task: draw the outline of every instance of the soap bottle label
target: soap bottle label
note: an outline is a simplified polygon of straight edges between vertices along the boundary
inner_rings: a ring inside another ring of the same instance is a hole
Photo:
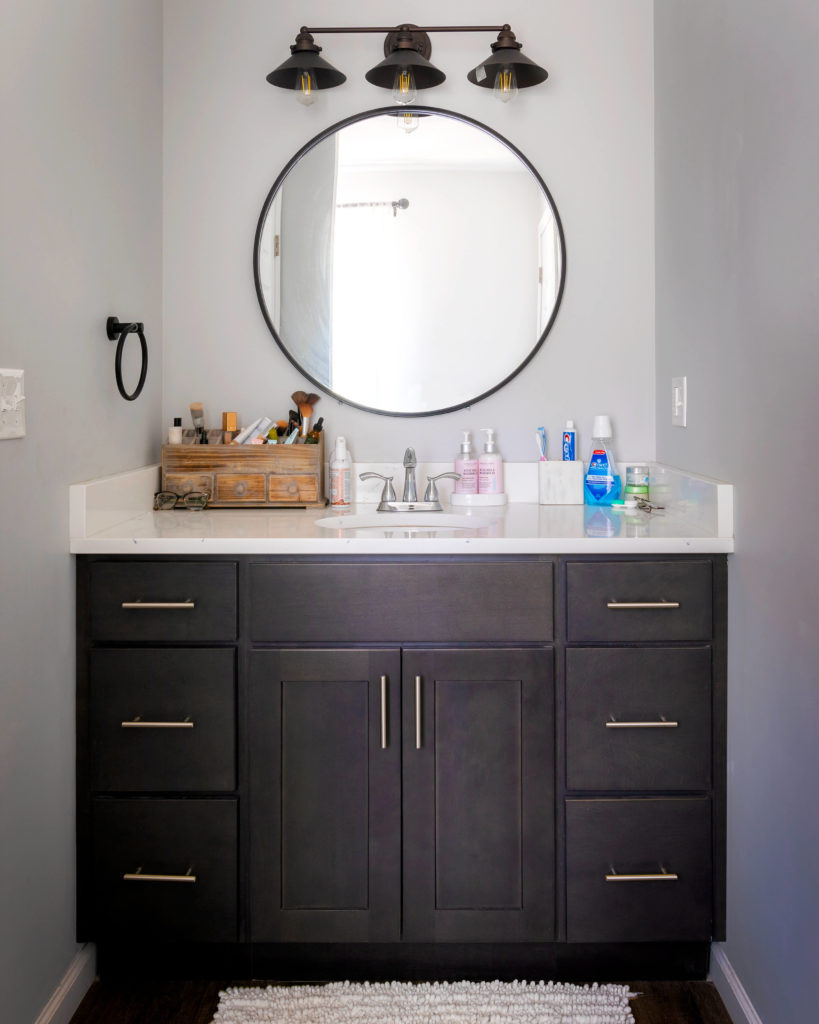
[[[460,474],[460,479],[456,481],[454,489],[456,493],[463,494],[477,494],[479,490],[478,483],[478,461],[474,459],[455,460],[455,471]]]
[[[498,485],[498,480],[497,463],[489,460],[481,460],[479,464],[479,493],[484,494],[495,494],[500,493],[500,489]]]
[[[351,501],[351,475],[350,470],[346,467],[331,468],[330,478],[331,506],[335,508],[349,508]]]

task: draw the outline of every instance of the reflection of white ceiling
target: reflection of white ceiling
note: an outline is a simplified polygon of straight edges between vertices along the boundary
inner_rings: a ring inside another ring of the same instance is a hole
[[[353,123],[337,134],[339,163],[346,168],[362,169],[403,165],[411,158],[414,169],[454,167],[463,170],[528,173],[528,169],[510,149],[493,136],[475,126],[444,116],[421,117],[415,131],[409,134],[399,128],[394,117],[382,115]]]

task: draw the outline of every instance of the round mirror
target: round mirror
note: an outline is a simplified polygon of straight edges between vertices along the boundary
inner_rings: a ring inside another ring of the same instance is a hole
[[[426,106],[410,110],[383,107],[346,120],[317,136],[290,160],[268,194],[259,220],[254,247],[254,273],[259,303],[273,336],[291,362],[318,387],[350,405],[383,414],[407,416],[431,415],[465,407],[502,387],[528,363],[547,335],[559,308],[565,276],[565,245],[559,216],[547,188],[529,161],[500,135],[466,117]]]

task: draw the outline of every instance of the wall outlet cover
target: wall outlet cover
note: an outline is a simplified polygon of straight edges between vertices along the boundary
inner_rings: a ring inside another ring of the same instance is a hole
[[[24,402],[24,370],[10,369],[0,369],[0,440],[7,439],[21,438],[25,436]]]

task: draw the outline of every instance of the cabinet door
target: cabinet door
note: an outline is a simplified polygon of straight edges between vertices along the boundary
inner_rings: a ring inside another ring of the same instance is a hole
[[[250,832],[252,939],[257,942],[292,941],[396,941],[400,936],[400,660],[398,650],[255,650],[250,655],[249,711],[251,828]]]
[[[495,942],[548,941],[554,937],[554,847],[553,654],[550,648],[404,651],[403,676],[404,870],[403,893],[405,941]]]

